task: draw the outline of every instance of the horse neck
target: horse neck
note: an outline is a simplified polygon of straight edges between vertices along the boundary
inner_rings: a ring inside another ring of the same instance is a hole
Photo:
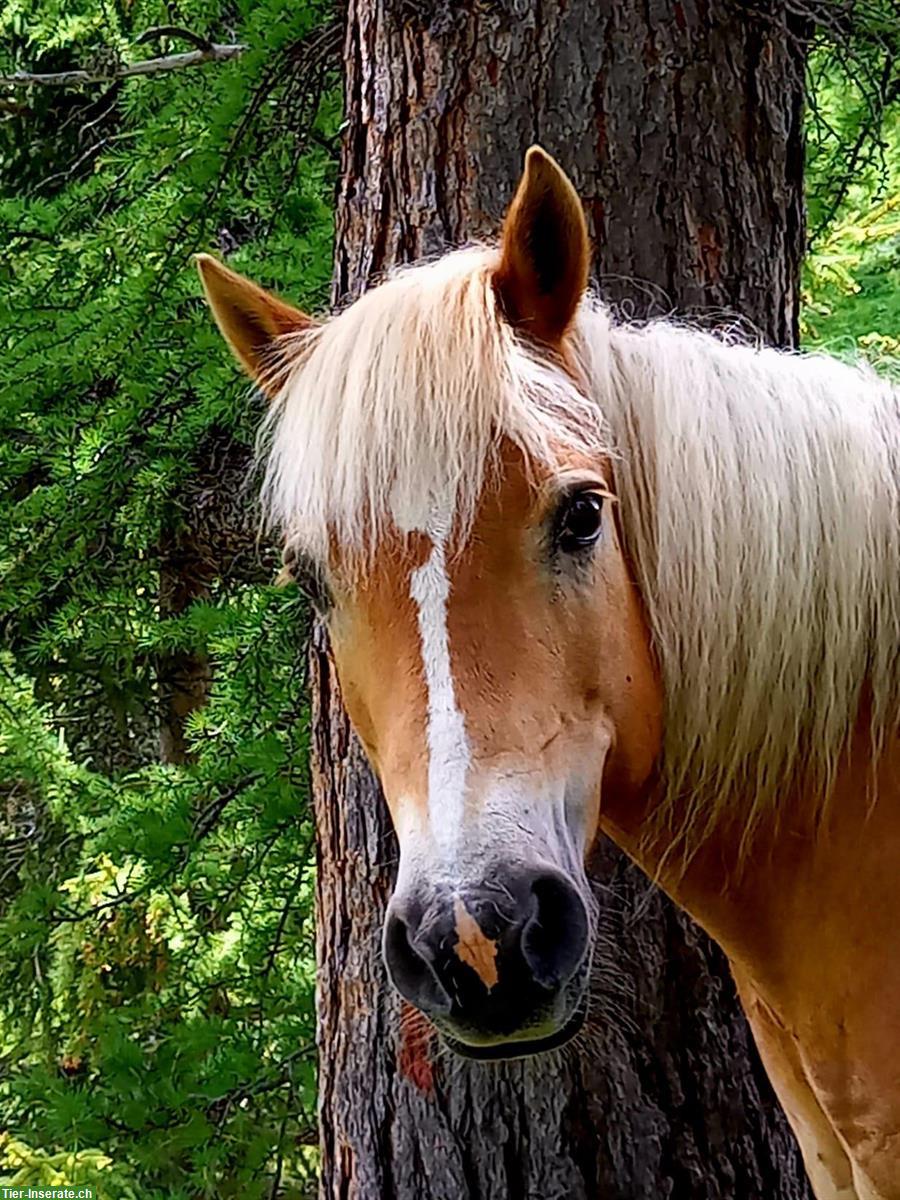
[[[864,691],[869,693],[876,741],[894,730],[900,698],[900,611],[896,581],[900,565],[898,455],[900,451],[900,392],[865,372],[837,362],[722,345],[704,335],[666,326],[609,332],[599,319],[584,324],[593,392],[609,413],[623,548],[642,601],[665,692],[665,759],[668,790],[657,812],[662,826],[703,831],[724,816],[737,831],[738,847],[722,850],[726,862],[741,858],[740,842],[784,817],[787,781],[806,775],[811,784],[793,797],[805,821],[815,821],[836,778],[844,746]],[[678,796],[686,791],[698,801],[692,810],[679,809]]]
[[[873,764],[870,716],[865,710],[857,721],[831,791],[823,807],[800,786],[785,794],[779,809],[765,820],[747,846],[735,822],[715,827],[686,860],[666,837],[647,838],[657,797],[652,787],[640,798],[610,795],[603,798],[601,829],[680,905],[774,1001],[785,994],[802,975],[815,976],[823,941],[850,947],[864,941],[878,912],[896,909],[900,879],[895,867],[900,855],[900,733],[891,736],[877,762]]]

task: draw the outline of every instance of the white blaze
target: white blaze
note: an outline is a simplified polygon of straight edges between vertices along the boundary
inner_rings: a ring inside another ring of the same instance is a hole
[[[456,846],[462,829],[466,781],[471,758],[463,715],[457,706],[451,666],[447,618],[447,608],[450,586],[446,568],[445,535],[437,530],[432,536],[432,550],[426,562],[411,574],[410,594],[416,604],[427,693],[428,798],[431,827],[435,839],[442,848],[448,850]]]

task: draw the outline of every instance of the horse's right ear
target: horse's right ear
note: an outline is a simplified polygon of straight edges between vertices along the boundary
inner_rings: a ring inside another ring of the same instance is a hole
[[[205,294],[218,326],[236,358],[263,391],[273,391],[278,364],[275,346],[281,336],[311,328],[315,322],[308,316],[227,267],[208,254],[197,254],[196,261]]]
[[[504,222],[500,259],[494,278],[495,287],[507,319],[535,339],[553,345],[559,343],[572,321],[587,286],[590,256],[588,233],[582,207],[574,187],[557,163],[538,146],[532,146],[526,155],[524,172]]]

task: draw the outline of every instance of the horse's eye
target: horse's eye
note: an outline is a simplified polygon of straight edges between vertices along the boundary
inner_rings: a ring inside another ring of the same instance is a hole
[[[557,518],[557,542],[561,549],[570,553],[589,547],[594,544],[600,535],[602,523],[603,497],[594,491],[583,490],[573,494],[564,501]]]

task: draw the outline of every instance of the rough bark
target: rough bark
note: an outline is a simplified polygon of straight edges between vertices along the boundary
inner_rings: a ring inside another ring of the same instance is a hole
[[[348,112],[338,224],[337,295],[351,295],[385,267],[495,232],[521,169],[524,149],[535,140],[557,157],[577,185],[589,217],[604,294],[636,314],[665,311],[741,314],[777,345],[792,345],[797,335],[799,265],[803,247],[802,173],[803,29],[790,21],[784,1],[646,0],[641,5],[612,0],[589,4],[581,0],[497,0],[490,4],[427,0],[351,2],[346,53]]]
[[[590,216],[605,294],[632,312],[740,313],[777,343],[791,344],[797,327],[797,284],[802,246],[802,30],[790,27],[784,2],[732,7],[721,0],[603,2],[350,0],[346,49],[347,126],[337,223],[336,298],[355,295],[385,268],[495,231],[511,196],[528,143],[539,140],[571,172]],[[365,1200],[512,1200],[595,1197],[605,1200],[795,1200],[808,1195],[798,1153],[759,1064],[721,953],[607,843],[599,847],[593,867],[603,914],[591,1029],[580,1043],[548,1060],[490,1066],[454,1061],[399,1003],[386,981],[377,947],[398,851],[382,799],[347,723],[322,630],[313,647],[314,779],[319,832],[318,915],[322,1196]]]

